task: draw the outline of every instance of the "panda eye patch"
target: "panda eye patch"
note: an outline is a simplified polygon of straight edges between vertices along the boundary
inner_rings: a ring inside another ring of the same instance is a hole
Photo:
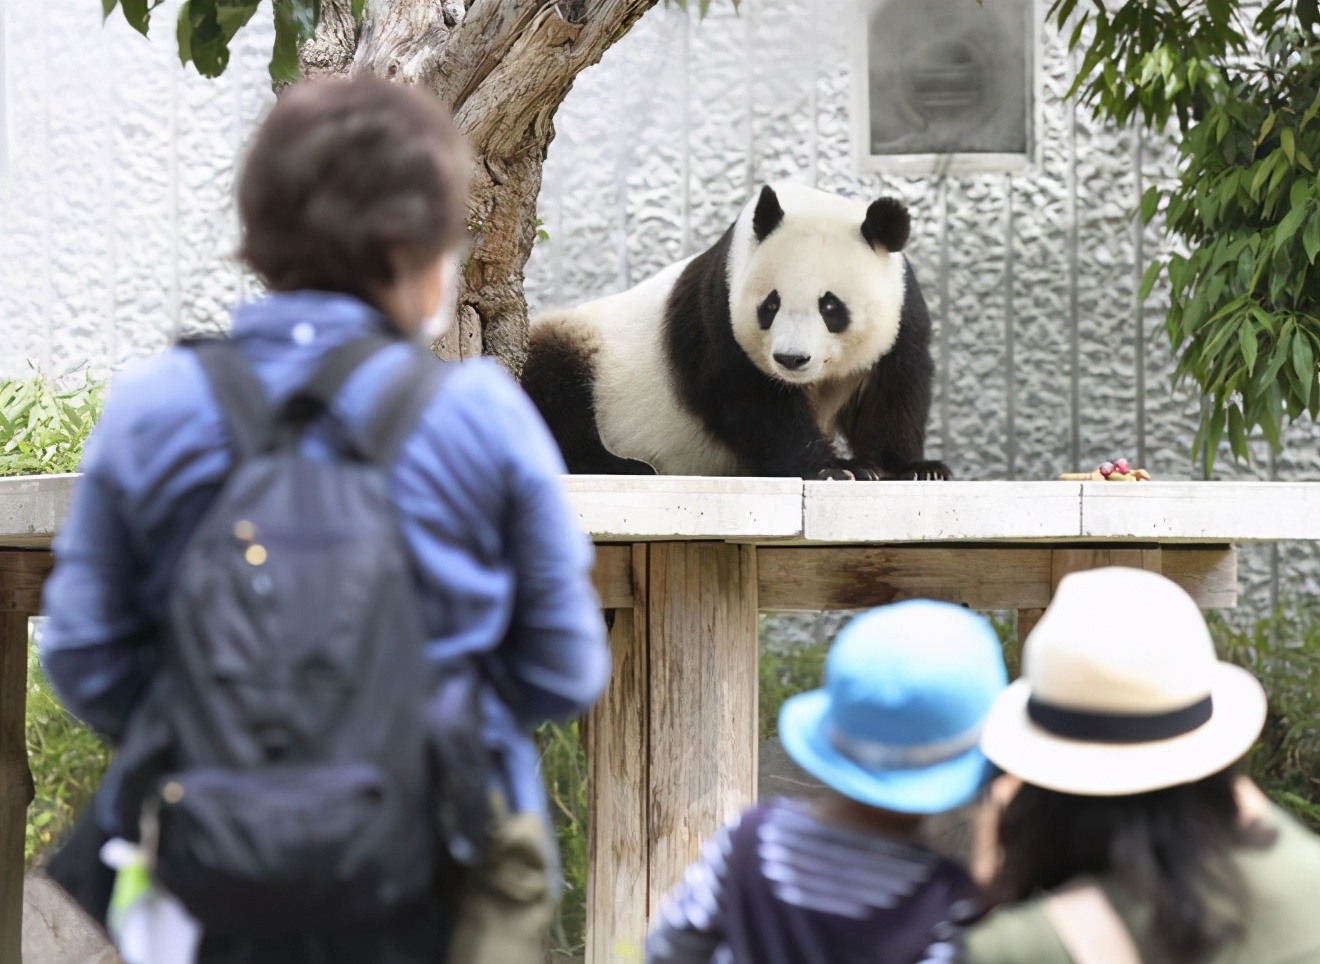
[[[839,333],[845,330],[850,322],[850,315],[846,306],[837,296],[830,292],[826,292],[819,300],[818,308],[828,330],[832,333]]]
[[[766,330],[770,328],[776,315],[781,307],[781,299],[776,290],[772,290],[761,303],[758,307],[757,312],[758,322],[761,329]]]

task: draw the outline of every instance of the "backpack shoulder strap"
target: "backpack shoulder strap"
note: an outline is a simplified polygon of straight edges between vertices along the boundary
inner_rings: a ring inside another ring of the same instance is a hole
[[[441,360],[425,349],[416,347],[402,368],[394,377],[370,413],[361,433],[365,449],[377,465],[390,466],[397,460],[405,443],[414,430],[423,410],[453,372],[455,364]]]
[[[382,335],[368,335],[351,341],[330,350],[305,384],[290,395],[281,408],[280,420],[296,428],[301,428],[328,408],[343,385],[358,367],[384,348],[398,341]]]
[[[264,388],[252,367],[235,343],[227,339],[200,338],[179,341],[180,346],[190,349],[199,361],[219,405],[232,438],[235,458],[245,459],[269,450],[273,440],[273,413]]]
[[[1055,890],[1044,901],[1044,912],[1075,964],[1142,964],[1140,953],[1128,929],[1102,888],[1093,880],[1082,880]]]

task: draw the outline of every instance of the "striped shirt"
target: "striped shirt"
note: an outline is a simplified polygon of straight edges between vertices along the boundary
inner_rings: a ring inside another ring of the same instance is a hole
[[[890,964],[942,964],[959,958],[962,928],[980,914],[974,885],[960,867],[928,850],[860,830],[823,823],[800,801],[780,800],[748,810],[710,839],[653,921],[646,947],[648,964]]]

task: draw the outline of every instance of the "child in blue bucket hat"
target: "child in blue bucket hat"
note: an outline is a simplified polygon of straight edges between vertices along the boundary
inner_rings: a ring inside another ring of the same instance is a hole
[[[646,947],[649,964],[819,964],[944,962],[958,959],[962,927],[981,914],[977,890],[963,868],[917,842],[923,817],[952,810],[972,801],[986,781],[988,765],[977,744],[990,706],[1008,683],[999,641],[987,619],[960,606],[918,599],[875,609],[854,618],[836,637],[826,661],[826,686],[788,699],[779,716],[779,736],[789,756],[833,791],[815,802],[775,800],[749,808],[704,845],[700,856],[653,920]]]

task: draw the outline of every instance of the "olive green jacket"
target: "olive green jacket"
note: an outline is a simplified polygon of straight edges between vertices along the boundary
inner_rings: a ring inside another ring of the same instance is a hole
[[[1207,964],[1320,964],[1320,840],[1277,807],[1271,807],[1267,821],[1278,828],[1277,840],[1265,849],[1242,849],[1234,859],[1245,883],[1249,902],[1243,913],[1246,929],[1243,939],[1225,948]],[[998,908],[968,933],[966,953],[967,964],[1075,964],[1044,914],[1042,897]],[[1152,938],[1149,908],[1114,882],[1102,878],[1100,882],[1141,951],[1144,962],[1164,962]]]

